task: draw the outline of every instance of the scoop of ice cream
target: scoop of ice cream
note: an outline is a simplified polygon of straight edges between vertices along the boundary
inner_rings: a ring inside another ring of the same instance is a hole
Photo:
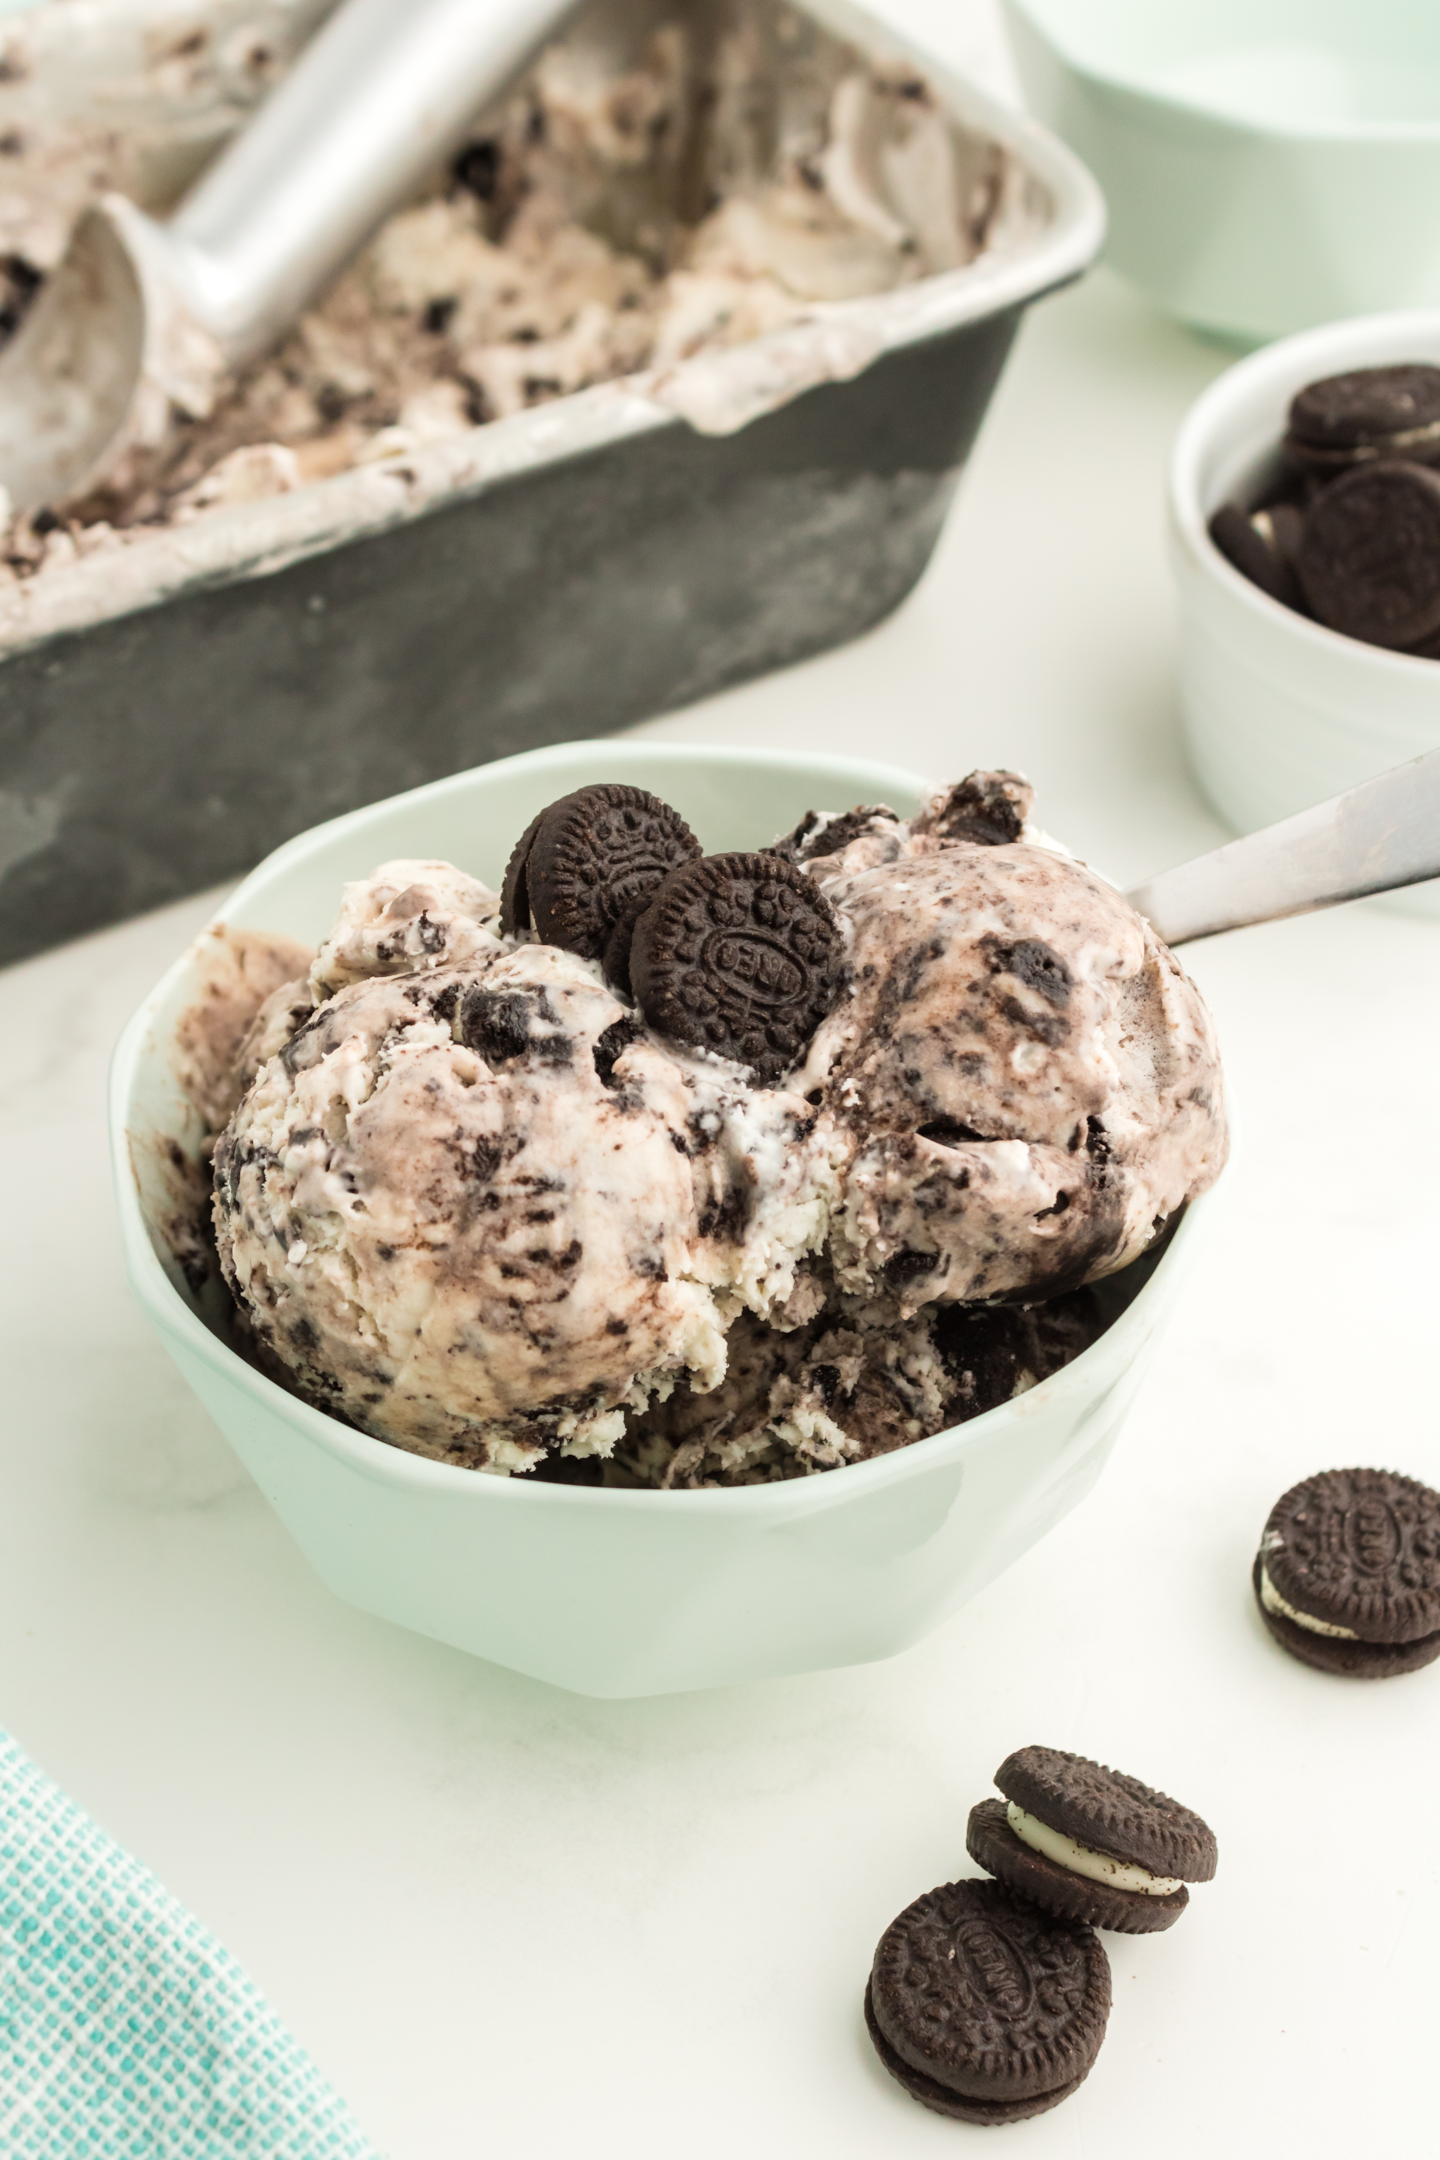
[[[310,986],[317,1001],[352,983],[378,975],[466,965],[496,957],[502,949],[495,931],[500,911],[499,895],[447,862],[401,859],[384,864],[370,878],[346,885],[341,912],[311,967]]]
[[[261,1340],[311,1400],[400,1445],[477,1468],[527,1469],[549,1450],[609,1453],[633,1409],[683,1375],[705,1388],[724,1374],[726,1324],[743,1305],[766,1312],[792,1296],[799,1260],[821,1242],[835,1183],[806,1104],[779,1091],[757,1097],[732,1066],[671,1053],[637,1022],[588,964],[548,946],[478,941],[471,882],[436,865],[403,864],[348,892],[342,921],[317,960],[311,982],[320,987],[370,958],[372,969],[307,1009],[305,998],[278,993],[256,1024],[264,1048],[302,1021],[265,1061],[215,1152],[215,1217],[222,1268]],[[471,948],[461,965],[435,959],[422,920]],[[418,945],[403,973],[395,934]]]
[[[1205,1004],[1173,956],[1124,898],[1082,864],[1029,835],[1003,842],[945,835],[974,825],[943,797],[910,827],[874,815],[840,852],[812,857],[808,868],[850,927],[851,994],[817,1030],[799,1086],[824,1092],[824,1113],[854,1144],[828,1248],[839,1284],[852,1293],[887,1288],[909,1312],[928,1302],[1050,1296],[1099,1278],[1137,1257],[1166,1219],[1219,1174],[1227,1144],[1217,1045]]]

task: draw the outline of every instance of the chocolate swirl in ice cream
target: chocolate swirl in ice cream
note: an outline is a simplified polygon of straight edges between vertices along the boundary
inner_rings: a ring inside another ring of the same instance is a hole
[[[683,863],[660,880],[638,926],[633,1000],[590,958],[504,922],[499,898],[453,865],[396,862],[353,887],[307,978],[267,997],[235,1062],[234,1114],[215,1148],[215,1221],[221,1264],[265,1359],[307,1398],[381,1439],[467,1466],[675,1486],[787,1478],[885,1452],[1005,1401],[1084,1350],[1105,1320],[1091,1284],[1133,1260],[1223,1166],[1226,1144],[1218,1058],[1205,1006],[1171,955],[1121,897],[1029,824],[1029,787],[1011,774],[975,774],[906,821],[875,807],[809,819],[772,852]],[[762,982],[740,936],[762,900],[771,913]],[[689,942],[674,935],[675,895],[711,911]],[[777,991],[797,992],[774,1025]]]

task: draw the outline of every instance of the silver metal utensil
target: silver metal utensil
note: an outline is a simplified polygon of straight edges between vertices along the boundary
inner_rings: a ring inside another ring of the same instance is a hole
[[[107,195],[81,219],[64,258],[0,360],[0,479],[17,509],[62,505],[112,481],[163,443],[174,408],[199,417],[208,412],[221,375],[271,346],[383,219],[460,140],[468,123],[570,11],[574,0],[344,0],[249,127],[223,152],[168,221],[153,220],[120,195]]]
[[[1440,753],[1439,749],[1416,758],[1330,800],[1155,877],[1128,894],[1130,902],[1171,946],[1251,924],[1321,909],[1346,901],[1440,877]]]

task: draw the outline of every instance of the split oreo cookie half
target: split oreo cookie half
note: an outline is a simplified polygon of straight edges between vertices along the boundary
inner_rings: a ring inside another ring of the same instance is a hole
[[[1091,2069],[1104,2037],[1111,2001],[1110,1967],[1103,1947],[1090,1928],[1043,1913],[994,1882],[964,1881],[938,1887],[915,1901],[888,1927],[877,1948],[865,2000],[866,2023],[883,2065],[912,2096],[938,2112],[977,2124],[994,2125],[1042,2113],[1072,2094]]]
[[[1336,470],[1381,458],[1400,458],[1425,463],[1440,460],[1440,368],[1424,363],[1405,363],[1351,371],[1317,381],[1297,392],[1290,406],[1284,448],[1291,457],[1313,470]]]
[[[635,925],[629,960],[635,995],[649,1024],[675,1040],[751,1066],[763,1084],[776,1079],[797,1061],[814,1030],[836,1002],[844,984],[843,943],[835,912],[813,881],[781,857],[759,853],[719,855],[685,865],[665,878]]]
[[[532,822],[512,853],[501,892],[501,930],[508,935],[529,927],[544,942],[604,963],[611,978],[627,989],[628,931],[666,874],[701,855],[700,844],[678,812],[643,789],[621,784],[596,784],[554,802]]]
[[[970,1812],[966,1845],[972,1857],[1016,1893],[1065,1918],[1129,1934],[1158,1932],[1174,1924],[1189,1904],[1185,1883],[1211,1880],[1219,1858],[1213,1833],[1197,1814],[1133,1777],[1064,1751],[1032,1746],[1013,1753],[998,1769],[994,1780],[1006,1800],[981,1802]]]
[[[1306,597],[1318,620],[1339,633],[1393,650],[1416,646],[1440,630],[1440,474],[1414,463],[1384,461],[1355,468],[1323,489],[1309,509],[1295,566]]]
[[[1267,1629],[1291,1655],[1325,1672],[1345,1677],[1382,1678],[1416,1670],[1440,1658],[1440,1493],[1415,1480],[1385,1470],[1351,1469],[1320,1473],[1289,1490],[1270,1513],[1252,1571],[1252,1586]]]

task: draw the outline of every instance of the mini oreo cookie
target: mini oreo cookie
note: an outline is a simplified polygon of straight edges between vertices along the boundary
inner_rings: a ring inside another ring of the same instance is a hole
[[[864,2013],[867,2030],[884,2069],[914,2098],[933,2111],[979,2126],[999,2126],[1049,2111],[1072,2095],[1083,2082],[1084,2074],[1042,2094],[1023,2100],[989,2100],[960,2094],[910,2066],[889,2043],[879,2025],[874,2011],[873,1982],[867,1982],[864,2000]]]
[[[651,1026],[677,1040],[747,1064],[767,1084],[793,1065],[844,986],[841,932],[831,905],[805,874],[778,856],[756,853],[710,856],[669,873],[634,926],[630,963],[636,998]]]
[[[1091,2069],[1104,2037],[1111,2001],[1110,1967],[1103,1947],[1088,1927],[1043,1913],[994,1882],[969,1880],[941,1886],[918,1899],[892,1922],[877,1947],[865,2000],[866,2023],[883,2065],[915,2098],[938,2112],[978,2124],[994,2125],[1045,2112],[1073,2092]]]
[[[1440,459],[1440,368],[1425,363],[1403,363],[1352,371],[1320,380],[1303,388],[1291,402],[1284,448],[1291,457],[1312,470],[1333,471],[1382,458],[1430,463]]]
[[[1339,633],[1393,650],[1418,645],[1440,630],[1440,474],[1415,464],[1387,461],[1363,466],[1343,475],[1320,493],[1309,510],[1295,566],[1304,593],[1318,620]]]
[[[1206,1882],[1216,1873],[1217,1850],[1213,1832],[1194,1812],[1130,1776],[1079,1756],[1041,1747],[1026,1747],[1006,1758],[994,1778],[1007,1804],[986,1800],[972,1809],[967,1827],[967,1848],[975,1860],[1020,1895],[1065,1918],[1129,1934],[1159,1932],[1173,1925],[1189,1904],[1185,1881]]]
[[[1287,1652],[1317,1668],[1343,1677],[1380,1678],[1417,1670],[1440,1657],[1440,1493],[1415,1480],[1384,1470],[1350,1469],[1320,1473],[1289,1490],[1270,1513],[1252,1571],[1252,1586],[1266,1627]]]
[[[1281,604],[1304,611],[1305,601],[1293,563],[1303,534],[1303,512],[1293,505],[1281,504],[1247,514],[1235,504],[1225,504],[1213,515],[1208,528],[1211,541],[1235,569]]]
[[[987,1800],[973,1806],[967,1822],[966,1848],[976,1863],[1016,1892],[1053,1914],[1117,1932],[1139,1934],[1163,1931],[1173,1925],[1189,1904],[1189,1893],[1183,1884],[1162,1896],[1086,1879],[1065,1865],[1025,1843],[1012,1828],[1005,1801]]]
[[[501,892],[501,929],[506,935],[530,927],[542,941],[604,964],[611,978],[627,988],[628,931],[667,873],[701,855],[700,844],[676,810],[643,789],[609,782],[583,788],[551,804],[529,826],[512,853]]]

